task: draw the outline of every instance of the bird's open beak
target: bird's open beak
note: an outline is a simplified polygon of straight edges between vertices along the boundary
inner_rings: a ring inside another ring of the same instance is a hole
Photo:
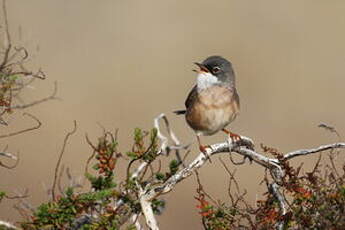
[[[209,73],[208,72],[210,71],[205,67],[206,66],[200,63],[195,62],[194,64],[198,66],[199,68],[199,70],[192,70],[198,73],[203,72]]]

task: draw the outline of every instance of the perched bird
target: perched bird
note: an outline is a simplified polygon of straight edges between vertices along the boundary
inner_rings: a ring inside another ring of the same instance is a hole
[[[221,130],[234,140],[240,140],[240,136],[225,129],[236,117],[239,114],[240,106],[239,96],[236,89],[235,78],[235,74],[233,70],[232,65],[228,60],[220,56],[210,56],[201,63],[194,63],[198,66],[198,70],[194,70],[197,74],[197,82],[190,92],[185,102],[186,110],[175,111],[176,115],[184,114],[188,125],[195,131],[199,145],[199,149],[205,154],[207,146],[202,145],[200,139],[201,135],[207,136],[212,135]]]

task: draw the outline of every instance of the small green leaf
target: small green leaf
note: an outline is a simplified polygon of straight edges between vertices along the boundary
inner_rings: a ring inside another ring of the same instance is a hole
[[[179,165],[178,161],[174,159],[174,160],[171,161],[169,165],[169,167],[171,175],[175,174],[178,170]]]
[[[3,191],[0,191],[0,203],[2,200],[6,195],[7,194]]]
[[[133,159],[137,159],[139,157],[135,154],[137,153],[131,152],[126,152],[126,155],[132,159],[133,161]]]
[[[166,176],[162,173],[156,173],[156,175],[155,175],[157,180],[161,180],[162,181],[166,179]]]

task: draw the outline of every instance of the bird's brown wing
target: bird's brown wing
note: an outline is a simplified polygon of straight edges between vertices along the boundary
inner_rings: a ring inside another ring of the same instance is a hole
[[[189,93],[187,98],[185,102],[185,106],[187,110],[190,106],[191,106],[193,101],[195,101],[195,99],[197,96],[197,86],[195,85]]]
[[[189,93],[187,98],[185,102],[185,106],[187,110],[191,105],[192,103],[195,99],[196,96],[197,98],[197,86],[195,85]],[[173,112],[176,113],[174,114],[181,115],[186,113],[186,110],[178,110]]]
[[[187,98],[185,102],[185,106],[187,110],[188,109],[196,99],[197,95],[197,85],[195,85],[189,93]],[[240,108],[240,101],[239,96],[237,92],[236,88],[233,88],[233,90],[232,101],[234,102],[236,109],[235,107],[236,112],[238,112]],[[181,114],[185,114],[186,112],[186,110],[177,110],[179,111],[174,111],[174,113],[179,115]]]
[[[197,95],[197,86],[195,85],[189,93],[187,98],[185,102],[185,106],[187,110],[188,109],[196,99]],[[232,100],[238,108],[239,110],[240,106],[240,101],[239,94],[237,92],[236,88],[234,88],[230,91],[234,92],[232,94]]]
[[[238,94],[236,88],[233,89],[233,94],[232,98],[236,105],[239,111],[240,107],[240,99]]]

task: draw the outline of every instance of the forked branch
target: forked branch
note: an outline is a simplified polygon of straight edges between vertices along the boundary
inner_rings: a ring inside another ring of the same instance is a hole
[[[345,148],[345,143],[337,143],[325,145],[310,149],[303,149],[290,152],[284,155],[282,159],[274,158],[270,158],[254,150],[253,151],[254,142],[249,138],[241,135],[241,140],[235,142],[230,139],[226,142],[214,144],[207,148],[207,153],[201,153],[185,167],[172,176],[162,184],[158,185],[146,185],[143,189],[139,186],[140,192],[140,201],[143,214],[146,219],[147,226],[151,229],[159,229],[157,222],[152,214],[152,206],[151,201],[158,196],[172,191],[177,184],[191,175],[195,171],[203,166],[207,161],[207,156],[211,157],[212,156],[220,153],[237,154],[250,159],[257,164],[269,170],[273,178],[276,182],[270,184],[270,191],[278,202],[280,209],[280,213],[282,216],[286,214],[286,206],[285,201],[279,189],[279,181],[284,177],[284,172],[280,164],[283,160],[288,160],[300,156],[304,156],[331,149],[341,148]],[[162,147],[166,149],[168,137],[160,136],[160,138],[163,142]],[[155,124],[162,118],[166,119],[165,115],[161,113],[155,120]],[[281,222],[276,225],[278,229],[282,229],[283,223]],[[141,172],[142,166],[141,164],[137,170],[137,171]],[[161,135],[162,135],[159,129],[159,126],[155,125]]]

